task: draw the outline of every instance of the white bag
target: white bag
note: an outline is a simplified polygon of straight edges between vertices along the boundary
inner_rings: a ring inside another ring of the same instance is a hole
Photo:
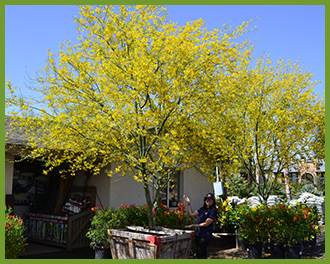
[[[213,183],[214,193],[217,196],[221,196],[223,193],[223,187],[222,182],[219,181],[218,168],[217,166],[216,168],[216,182]]]

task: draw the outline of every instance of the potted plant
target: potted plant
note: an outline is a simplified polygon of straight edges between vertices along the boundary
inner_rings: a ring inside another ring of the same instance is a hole
[[[95,249],[95,259],[106,259],[111,257],[108,229],[118,229],[125,228],[126,225],[145,225],[148,223],[146,206],[138,207],[134,205],[128,206],[122,204],[117,210],[114,208],[110,208],[100,209],[100,205],[91,209],[96,213],[92,220],[91,225],[86,235],[91,241],[90,246]]]
[[[271,257],[274,259],[284,259],[285,257],[284,245],[285,241],[285,234],[287,230],[286,225],[285,218],[284,216],[286,211],[284,203],[279,205],[270,206],[265,209],[265,224],[267,228],[270,244]]]
[[[220,197],[219,196],[216,200],[217,218],[215,221],[215,232],[217,232],[221,234],[221,240],[226,246],[230,246],[232,243],[234,247],[235,246],[237,245],[237,234],[236,229],[239,223],[239,217],[237,217],[236,212],[236,208],[237,204],[235,202],[231,202],[231,204],[229,199],[224,200]]]
[[[217,209],[217,215],[218,217],[215,222],[215,226],[221,231],[229,233],[234,233],[236,228],[238,224],[238,220],[236,215],[236,211],[235,209],[237,205],[234,202],[233,204],[229,203],[229,199],[223,200],[219,197],[216,201]]]
[[[301,258],[302,246],[303,241],[309,241],[315,238],[317,233],[320,232],[320,228],[318,224],[319,216],[318,216],[316,208],[309,207],[301,203],[297,203],[294,207],[287,206],[288,209],[286,213],[286,232],[284,237],[285,241],[286,253],[286,258]]]
[[[26,229],[23,224],[23,220],[16,216],[12,215],[11,216],[12,210],[12,208],[7,208],[6,204],[5,206],[5,258],[8,259],[16,259],[18,255],[18,254],[25,250],[25,246],[27,245],[26,240],[26,239],[23,235]]]
[[[186,225],[190,225],[194,221],[194,217],[192,217],[188,214],[185,212],[186,205],[182,203],[178,203],[177,206],[179,207],[171,210],[164,204],[160,204],[156,213],[156,222],[157,226],[161,226],[161,227],[177,229],[179,228],[184,230]]]
[[[91,241],[90,245],[95,251],[95,259],[106,259],[110,258],[110,250],[109,239],[107,233],[108,228],[109,230],[114,210],[112,209],[100,210],[100,205],[91,209],[96,213],[92,219],[91,226],[86,234],[86,238],[87,236]]]
[[[316,205],[312,206],[306,207],[308,210],[308,214],[310,222],[309,221],[310,226],[310,230],[308,239],[306,242],[306,240],[304,241],[308,244],[308,248],[310,246],[312,247],[316,245],[316,241],[317,235],[321,235],[321,228],[319,224],[323,217],[323,215],[319,213]],[[300,204],[299,204],[299,206],[304,206]]]
[[[308,207],[299,203],[294,206],[287,205],[282,203],[280,203],[265,209],[266,220],[266,224],[271,245],[271,250],[272,258],[296,258],[300,258],[302,247],[302,241],[309,241],[315,238],[316,234],[320,231],[318,224],[319,219],[316,208]]]
[[[252,207],[249,204],[245,203],[238,206],[237,213],[239,218],[240,224],[238,228],[238,234],[240,238],[246,240],[248,244],[248,254],[249,258],[261,258],[262,254],[262,244],[268,240],[268,232],[266,231],[265,218],[265,214],[264,212],[267,206],[262,204],[258,206]]]

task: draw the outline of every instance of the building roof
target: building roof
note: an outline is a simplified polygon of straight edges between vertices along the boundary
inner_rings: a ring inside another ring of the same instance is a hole
[[[13,128],[11,124],[14,121],[12,117],[8,116],[5,116],[5,144],[18,145],[27,145],[27,138],[28,138],[25,132],[22,128]]]

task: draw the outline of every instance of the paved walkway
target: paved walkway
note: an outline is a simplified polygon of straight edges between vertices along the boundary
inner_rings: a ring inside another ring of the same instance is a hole
[[[26,252],[22,254],[19,258],[22,259],[94,259],[95,255],[94,250],[90,248],[77,249],[70,251],[57,247],[53,247],[37,243],[31,242],[26,248]],[[247,251],[236,249],[234,241],[232,238],[226,238],[222,237],[220,238],[215,238],[212,242],[208,249],[209,259],[248,259]],[[302,259],[325,259],[325,227],[322,231],[322,235],[317,237],[316,247],[308,249],[303,250]],[[271,258],[270,253],[263,252],[263,258]]]
[[[224,245],[217,246],[216,242],[214,243],[210,245],[209,250],[208,249],[209,254],[208,258],[211,259],[247,259],[248,257],[247,251],[234,248],[222,248],[220,247]],[[322,228],[321,236],[317,236],[316,246],[312,248],[304,249],[302,253],[302,259],[325,259],[325,228]],[[262,258],[271,258],[271,254],[267,252],[263,252]]]
[[[88,247],[87,248],[83,248],[70,250],[66,250],[66,249],[54,246],[49,246],[44,244],[33,242],[28,242],[28,244],[26,247],[25,252],[20,255],[19,258],[22,259],[94,259],[95,255],[94,250]]]

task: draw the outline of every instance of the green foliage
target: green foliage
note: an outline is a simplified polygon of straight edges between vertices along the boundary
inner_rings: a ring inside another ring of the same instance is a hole
[[[253,187],[248,184],[247,180],[242,177],[241,175],[237,174],[234,175],[227,178],[227,192],[228,196],[237,196],[240,198],[246,198],[250,196],[251,196],[251,192],[253,191]]]
[[[86,235],[91,241],[90,246],[94,247],[96,242],[104,247],[109,247],[109,240],[108,229],[122,229],[128,226],[148,226],[148,209],[147,205],[139,206],[141,205],[131,205],[129,206],[122,204],[117,210],[113,208],[107,208],[103,210],[98,207],[91,209],[96,212],[92,220],[91,226]],[[194,218],[185,212],[185,205],[179,203],[178,208],[171,210],[162,204],[154,208],[153,212],[155,216],[156,226],[160,226],[170,228],[179,228],[181,229],[193,222]]]
[[[215,228],[219,228],[222,230],[231,230],[237,227],[239,223],[237,217],[236,212],[236,203],[229,203],[229,199],[224,200],[224,201],[220,198],[219,197],[216,201],[216,205],[217,213],[218,218],[215,221]]]
[[[320,176],[322,175],[318,175],[315,177],[315,181],[313,182],[314,179],[303,180],[299,183],[294,185],[294,188],[292,188],[292,195],[293,199],[298,199],[301,195],[301,194],[306,192],[309,193],[319,196],[325,196],[325,179]]]
[[[227,192],[228,196],[237,196],[240,198],[248,198],[252,196],[258,196],[259,194],[258,186],[253,183],[252,183],[250,187],[246,179],[242,176],[238,174],[234,174],[236,175],[231,176],[226,179],[227,181]],[[274,184],[272,187],[271,194],[279,197],[281,201],[285,201],[286,199],[285,186],[281,184]],[[267,188],[262,186],[263,184],[264,183],[259,183],[259,186],[261,186],[261,188]]]
[[[23,224],[23,220],[16,216],[12,215],[10,215],[12,212],[12,208],[7,208],[5,205],[5,258],[8,259],[16,259],[19,253],[20,253],[25,250],[26,243],[26,239],[23,235],[26,229]]]

